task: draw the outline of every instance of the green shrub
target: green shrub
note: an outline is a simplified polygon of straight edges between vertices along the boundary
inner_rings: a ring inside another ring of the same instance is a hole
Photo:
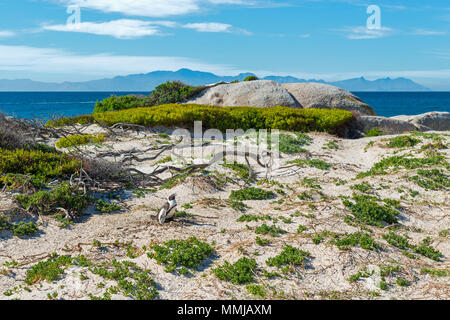
[[[412,254],[406,250],[410,249],[416,253],[429,258],[436,261],[440,261],[440,257],[442,256],[442,253],[431,246],[430,247],[431,239],[429,238],[425,238],[420,245],[414,245],[410,244],[408,238],[397,235],[391,232],[388,234],[383,235],[383,238],[390,244],[401,249],[405,249],[404,254],[407,256],[412,256]]]
[[[148,96],[138,96],[134,95],[118,96],[113,95],[101,101],[97,101],[94,108],[94,113],[100,112],[113,111],[128,109],[140,107],[151,106],[152,104],[152,99]]]
[[[244,257],[241,258],[233,264],[231,264],[226,260],[223,265],[212,270],[218,279],[229,281],[234,284],[243,284],[250,283],[254,281],[254,271],[257,266],[256,260]]]
[[[450,275],[450,270],[440,269],[434,269],[426,268],[422,268],[421,270],[421,274],[428,274],[433,276],[442,277],[449,277]]]
[[[414,252],[422,255],[428,258],[436,261],[440,261],[440,257],[442,256],[442,253],[434,248],[430,246],[431,240],[429,237],[425,238],[419,246],[414,246],[413,249]]]
[[[231,201],[230,206],[233,209],[237,211],[244,212],[248,207],[241,201]]]
[[[105,202],[104,200],[99,199],[97,202],[96,210],[102,213],[109,213],[117,211],[121,209],[119,205],[112,203]]]
[[[60,138],[56,143],[56,147],[61,148],[68,148],[76,146],[84,145],[94,143],[102,143],[104,140],[104,135],[102,134],[95,135],[88,134],[84,135],[69,135],[65,138]]]
[[[258,244],[260,246],[266,246],[270,244],[272,242],[268,239],[266,239],[260,238],[258,235],[255,239],[257,245]]]
[[[369,171],[358,174],[356,178],[362,178],[373,175],[384,175],[389,173],[386,170],[393,167],[395,170],[399,170],[401,168],[410,169],[408,170],[415,169],[425,167],[441,165],[447,168],[450,166],[444,156],[436,154],[431,154],[424,158],[410,158],[403,156],[394,156],[385,158],[375,164]]]
[[[404,287],[408,286],[410,285],[409,281],[408,281],[405,279],[401,278],[397,278],[396,282],[397,284],[398,285]]]
[[[365,269],[358,271],[357,273],[350,276],[347,280],[351,282],[356,282],[361,278],[367,278],[374,274],[374,271],[372,271],[370,272]]]
[[[67,267],[72,264],[72,259],[69,255],[57,256],[55,253],[52,257],[45,261],[42,261],[34,265],[29,269],[27,270],[26,275],[25,282],[28,286],[39,282],[43,280],[50,282],[57,280],[64,271],[64,267]]]
[[[274,257],[267,259],[266,264],[269,266],[274,266],[278,267],[285,266],[293,266],[304,265],[308,256],[310,256],[310,252],[304,251],[289,245],[284,245],[282,252],[278,255]]]
[[[232,200],[236,200],[240,201],[247,200],[263,200],[270,199],[274,197],[275,197],[275,193],[269,190],[265,190],[258,188],[250,187],[245,189],[237,190],[233,190],[231,193],[229,198]]]
[[[309,167],[313,167],[322,170],[329,170],[332,166],[331,164],[325,161],[318,159],[305,159],[307,160],[299,159],[294,159],[296,160],[288,161],[287,164],[295,164],[301,167],[305,166]]]
[[[396,148],[413,147],[422,141],[419,139],[414,138],[410,136],[397,136],[397,137],[390,139],[388,145],[387,143],[387,147],[392,148]]]
[[[53,213],[58,208],[63,208],[73,213],[79,213],[88,206],[88,197],[78,190],[72,187],[68,184],[62,184],[61,186],[57,187],[50,191],[40,191],[30,195],[20,194],[16,196],[16,199],[21,206],[28,211],[45,215]]]
[[[259,298],[264,298],[266,297],[266,293],[264,287],[260,285],[252,284],[246,286],[246,290],[251,294],[254,296],[261,297]]]
[[[81,116],[69,117],[65,117],[58,119],[49,120],[45,125],[45,126],[50,127],[59,127],[78,124],[83,125],[92,124],[96,121],[92,115],[79,115]]]
[[[263,220],[271,220],[271,218],[269,215],[261,216],[254,215],[250,214],[244,214],[235,221],[240,222],[247,222]]]
[[[206,87],[200,86],[201,87],[190,86],[178,81],[169,82],[169,81],[156,87],[152,92],[150,96],[152,100],[151,106],[154,106],[166,104],[183,102],[199,94]]]
[[[117,282],[117,287],[109,287],[109,291],[105,292],[104,297],[100,298],[94,296],[90,294],[91,299],[96,300],[111,300],[110,294],[120,292],[124,295],[133,299],[142,300],[154,300],[158,295],[155,281],[151,277],[151,272],[148,270],[144,270],[140,268],[134,263],[130,261],[125,261],[119,262],[114,259],[111,264],[105,263],[99,266],[91,267],[90,271],[108,280],[113,280]]]
[[[377,248],[377,244],[375,242],[373,238],[371,238],[369,234],[364,233],[360,232],[356,232],[356,233],[340,235],[336,235],[335,239],[330,242],[334,244],[340,249],[343,250],[347,250],[351,247],[355,247],[356,245],[360,245],[360,247],[364,249],[371,250]]]
[[[258,234],[264,235],[269,234],[273,237],[276,237],[280,235],[280,234],[284,234],[287,233],[286,231],[274,225],[270,226],[264,224],[255,228],[255,233]]]
[[[357,190],[363,193],[367,193],[366,192],[373,189],[373,187],[370,183],[366,182],[364,182],[360,184],[357,184],[350,186],[350,189],[355,190]]]
[[[391,231],[387,234],[385,234],[383,235],[383,239],[384,239],[390,244],[401,249],[407,249],[411,247],[407,238],[396,234]]]
[[[155,106],[165,104],[182,102],[199,94],[204,88],[203,86],[197,87],[186,85],[179,81],[168,82],[169,81],[156,87],[149,96],[137,96],[133,95],[123,96],[112,96],[96,103],[94,110],[94,113],[130,109],[134,108]]]
[[[281,134],[278,136],[279,144],[279,151],[288,154],[294,154],[308,151],[302,147],[311,144],[312,140],[310,137],[305,134],[300,133],[296,133],[296,137],[294,137],[290,135],[285,134]]]
[[[234,171],[240,178],[245,179],[245,180],[249,178],[250,172],[247,166],[243,164],[240,164],[236,162],[232,163],[234,164],[230,164],[226,163],[222,164],[223,167],[228,168]]]
[[[5,216],[0,216],[0,231],[4,230],[8,230],[12,232],[15,236],[20,237],[31,236],[35,234],[39,231],[35,223],[33,222],[26,223],[22,221],[16,224],[12,224],[7,221]]]
[[[160,264],[164,264],[166,272],[171,272],[175,271],[180,267],[179,272],[185,273],[183,268],[197,269],[199,265],[205,262],[214,252],[213,248],[209,244],[199,241],[196,237],[191,237],[186,240],[171,240],[161,245],[154,245],[150,248],[154,250],[154,253],[147,253],[148,257],[156,260]]]
[[[223,107],[188,104],[171,104],[151,107],[144,107],[111,112],[93,113],[94,120],[110,125],[118,123],[129,123],[147,126],[160,126],[193,128],[194,121],[202,121],[204,129],[215,128],[224,132],[228,129],[274,129],[305,132],[316,131],[335,133],[337,129],[348,123],[354,117],[350,112],[338,109],[295,109],[287,107],[260,108],[256,107]],[[51,125],[56,123],[47,123]],[[67,122],[71,120],[63,120]]]
[[[248,76],[243,80],[244,82],[251,81],[259,80],[259,78],[255,76],[251,75],[253,76]]]
[[[24,222],[20,222],[17,224],[12,226],[11,230],[15,236],[20,237],[31,236],[35,234],[39,231],[35,223],[33,222],[26,223]]]
[[[353,200],[356,202],[354,203],[348,200],[343,201],[344,205],[348,208],[358,221],[366,224],[381,227],[383,221],[389,224],[396,223],[398,218],[396,216],[400,213],[395,209],[399,204],[395,203],[386,204],[382,205],[378,203],[379,199],[378,198],[365,195],[353,195]]]
[[[12,150],[0,149],[0,172],[6,174],[10,173],[11,174],[30,175],[38,185],[51,179],[68,177],[76,172],[80,165],[79,161],[70,157],[66,154],[54,152],[49,152],[38,150],[26,150],[20,149]],[[4,179],[2,183],[6,183]]]
[[[437,169],[430,170],[418,170],[417,175],[410,178],[409,180],[414,182],[421,187],[427,190],[442,190],[450,187],[450,180],[446,174],[442,171]]]
[[[393,273],[397,273],[400,272],[400,268],[399,266],[385,265],[380,265],[380,276],[383,277],[389,276],[393,274]]]
[[[29,177],[21,174],[8,173],[0,176],[0,188],[6,187],[9,190],[15,190],[23,188],[28,189],[31,187],[38,188],[38,189],[44,187],[46,183],[45,179],[33,176]]]
[[[365,136],[368,137],[382,136],[383,135],[382,131],[378,128],[373,128],[371,129],[367,131],[366,130]]]

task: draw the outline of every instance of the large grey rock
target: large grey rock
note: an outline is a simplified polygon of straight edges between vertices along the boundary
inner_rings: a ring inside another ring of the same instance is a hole
[[[430,113],[418,114],[420,115],[406,116],[404,115],[392,117],[394,119],[406,121],[415,125],[424,126],[436,131],[443,131],[450,130],[450,112],[428,112]]]
[[[396,119],[384,117],[374,116],[361,116],[356,119],[359,130],[365,132],[374,128],[378,128],[385,134],[400,134],[405,132],[414,131],[429,131],[430,129],[421,125],[418,125],[407,121]]]
[[[186,102],[189,103],[222,106],[242,106],[263,107],[286,106],[284,107],[302,108],[302,106],[293,98],[289,92],[274,81],[264,80],[257,80],[231,84],[222,84],[205,89],[199,96],[196,97]]]
[[[280,85],[294,96],[297,101],[305,108],[323,108],[330,109],[334,108],[347,110],[350,111],[356,111],[363,115],[376,115],[375,111],[358,97],[350,92],[331,85],[316,83],[289,83]]]

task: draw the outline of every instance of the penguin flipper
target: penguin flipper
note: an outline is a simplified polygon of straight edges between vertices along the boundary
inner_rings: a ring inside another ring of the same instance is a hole
[[[161,209],[157,217],[158,221],[160,224],[164,224],[164,223],[166,220],[166,215],[167,213],[165,209]]]

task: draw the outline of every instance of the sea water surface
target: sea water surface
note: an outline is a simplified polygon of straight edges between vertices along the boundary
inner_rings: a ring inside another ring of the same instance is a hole
[[[35,118],[44,120],[48,120],[54,116],[72,116],[86,114],[90,114],[93,110],[95,103],[112,95],[143,94],[148,94],[151,92],[0,92],[0,111],[9,115],[20,118]],[[435,111],[445,111],[450,112],[450,92],[353,92],[358,96],[375,110],[379,116],[412,115]]]

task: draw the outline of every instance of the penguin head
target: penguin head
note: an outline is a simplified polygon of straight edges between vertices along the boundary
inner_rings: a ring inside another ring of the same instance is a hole
[[[169,196],[168,199],[170,201],[171,201],[175,200],[176,196],[176,194],[173,194]]]

